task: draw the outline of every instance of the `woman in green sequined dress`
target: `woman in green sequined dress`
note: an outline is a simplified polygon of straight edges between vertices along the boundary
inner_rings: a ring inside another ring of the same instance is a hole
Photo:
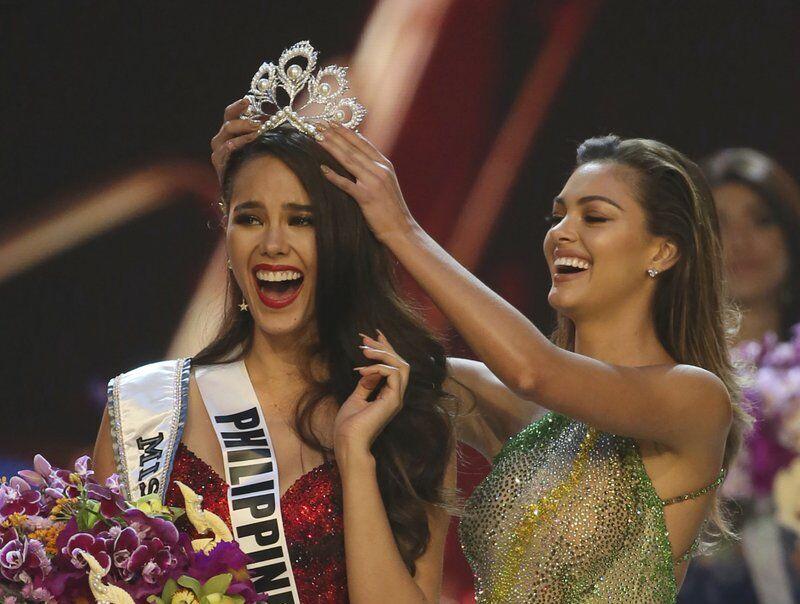
[[[359,202],[374,231],[429,294],[479,356],[513,394],[502,409],[480,394],[486,389],[485,369],[462,361],[453,361],[453,378],[481,402],[489,431],[501,437],[514,430],[528,399],[552,411],[511,439],[495,459],[494,469],[469,500],[461,527],[463,546],[475,572],[478,600],[484,602],[673,602],[692,550],[706,523],[724,532],[714,491],[734,455],[747,417],[738,405],[738,393],[726,346],[727,310],[723,290],[717,221],[709,190],[694,162],[659,142],[608,137],[586,141],[578,151],[578,165],[553,204],[553,224],[543,246],[553,279],[548,300],[560,316],[554,345],[526,319],[456,263],[410,217],[388,161],[357,135],[333,130],[323,144],[353,172],[356,183],[328,175]]]
[[[579,147],[577,166],[553,204],[552,225],[543,246],[552,277],[549,301],[560,317],[553,343],[522,315],[457,263],[421,229],[409,213],[390,162],[362,136],[333,127],[321,142],[352,174],[352,181],[323,168],[327,177],[357,201],[374,232],[421,285],[485,364],[451,360],[450,382],[454,392],[477,403],[481,421],[466,424],[466,436],[487,450],[511,436],[494,461],[493,470],[468,501],[461,525],[462,544],[474,571],[478,602],[673,602],[698,538],[706,528],[726,532],[715,492],[737,449],[748,416],[742,410],[726,343],[730,316],[723,290],[717,220],[708,187],[694,162],[656,141],[607,137],[588,140]],[[541,420],[525,428],[535,404],[550,410]],[[367,338],[365,355],[380,361]]]

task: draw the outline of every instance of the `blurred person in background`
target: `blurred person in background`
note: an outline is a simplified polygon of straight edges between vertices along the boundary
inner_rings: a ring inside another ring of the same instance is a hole
[[[743,313],[737,342],[760,340],[768,333],[776,333],[781,340],[790,339],[792,327],[800,321],[800,187],[787,171],[766,155],[752,149],[726,149],[708,158],[702,166],[711,186],[719,216],[726,274],[730,294]]]
[[[689,603],[754,602],[782,603],[800,601],[800,551],[797,526],[777,519],[800,506],[800,484],[795,478],[799,470],[791,470],[800,450],[800,398],[793,374],[800,370],[798,339],[793,327],[800,321],[800,188],[791,175],[771,158],[750,148],[723,149],[706,159],[702,166],[711,186],[719,216],[726,276],[730,295],[743,314],[735,352],[743,362],[742,370],[750,383],[745,392],[757,422],[722,492],[735,502],[733,519],[741,535],[741,542],[726,544],[711,556],[701,558],[689,572],[680,601]],[[775,481],[778,475],[784,476],[777,486]],[[790,510],[782,515],[780,507]]]

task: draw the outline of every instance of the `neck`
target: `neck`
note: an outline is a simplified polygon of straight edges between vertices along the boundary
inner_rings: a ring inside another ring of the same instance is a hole
[[[623,366],[642,366],[674,363],[661,344],[656,333],[654,324],[649,315],[649,311],[635,313],[629,307],[623,311],[617,311],[611,317],[605,313],[601,316],[587,317],[575,322],[575,352],[611,364]],[[638,317],[638,320],[631,320],[631,317]]]
[[[307,338],[297,334],[276,335],[268,335],[256,327],[253,337],[253,344],[245,359],[248,370],[254,382],[263,383],[269,383],[273,388],[282,384],[288,385],[306,382],[304,371],[308,364],[309,356],[307,343]]]
[[[767,299],[766,298],[749,301],[741,304],[742,314],[742,318],[739,331],[736,337],[736,343],[751,340],[760,340],[768,332],[773,332],[778,333],[781,325],[781,314],[778,306],[773,298]]]

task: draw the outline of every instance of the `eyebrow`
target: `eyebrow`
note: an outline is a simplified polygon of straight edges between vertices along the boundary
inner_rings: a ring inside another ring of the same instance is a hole
[[[252,209],[263,208],[264,204],[258,201],[253,200],[249,200],[237,204],[234,208],[234,212],[242,211]],[[310,212],[314,209],[312,205],[293,202],[287,202],[282,205],[282,208],[287,210],[302,211]]]
[[[590,195],[579,198],[576,203],[579,205],[583,205],[589,202],[594,201],[602,201],[610,204],[622,211],[626,211],[620,205],[619,203],[609,198],[599,195]],[[565,199],[560,196],[556,196],[553,201],[553,203],[562,205],[566,205]]]

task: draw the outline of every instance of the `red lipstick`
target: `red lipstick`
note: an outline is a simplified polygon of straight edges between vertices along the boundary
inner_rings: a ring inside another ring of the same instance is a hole
[[[288,265],[259,264],[254,267],[252,272],[255,280],[257,294],[262,303],[269,308],[278,309],[286,307],[296,300],[302,290],[304,279],[303,272],[296,267]],[[298,273],[302,276],[296,281],[298,285],[289,287],[286,292],[267,291],[267,286],[261,285],[264,283],[278,283],[276,282],[262,282],[256,276],[259,271],[280,272],[284,271]]]

